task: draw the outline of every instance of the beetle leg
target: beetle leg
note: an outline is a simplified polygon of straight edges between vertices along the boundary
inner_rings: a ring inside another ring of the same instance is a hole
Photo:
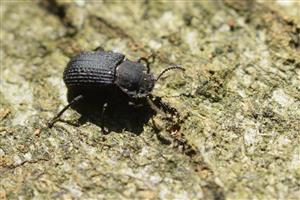
[[[99,46],[100,47],[96,47],[93,51],[104,51],[103,47]]]
[[[104,123],[104,114],[107,108],[108,104],[106,103],[105,103],[102,108],[101,119],[100,118],[101,122],[101,128],[104,134],[105,134],[109,133],[105,130]]]
[[[140,63],[143,61],[146,63],[147,71],[148,75],[150,72],[150,64],[154,62],[155,58],[154,54],[149,55],[151,56],[145,57],[141,57],[136,61]],[[150,60],[149,62],[150,58],[152,58],[152,59],[151,63]]]
[[[146,63],[147,73],[150,73],[150,63],[147,58],[143,57],[141,57],[136,61],[140,63],[143,61]]]
[[[56,121],[58,121],[59,118],[69,107],[83,98],[83,95],[79,95],[77,96],[67,105],[48,123],[48,127],[51,128]]]
[[[167,118],[167,117],[166,113],[165,113],[159,108],[155,105],[149,96],[146,97],[147,101],[147,102],[152,109],[157,113],[162,115],[163,116]]]

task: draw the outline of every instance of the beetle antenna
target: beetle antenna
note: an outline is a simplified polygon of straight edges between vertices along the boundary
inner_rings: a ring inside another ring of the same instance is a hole
[[[178,69],[184,71],[185,71],[185,69],[181,67],[177,66],[173,66],[168,68],[167,68],[162,71],[155,80],[156,81],[158,81],[161,77],[162,75],[166,73],[166,72],[174,69]]]

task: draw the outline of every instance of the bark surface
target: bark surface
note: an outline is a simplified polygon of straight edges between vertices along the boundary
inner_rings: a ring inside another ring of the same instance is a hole
[[[67,199],[213,199],[299,199],[300,195],[300,27],[299,3],[293,2],[288,5],[280,5],[275,2],[235,1],[154,1],[116,2],[75,0],[71,2],[51,0],[47,1],[1,1],[1,79],[0,104],[0,199],[45,199],[59,198]],[[127,107],[108,111],[104,118],[111,132],[105,136],[101,131],[100,114],[96,112],[87,119],[70,108],[62,117],[66,122],[57,122],[52,129],[47,129],[47,123],[67,102],[65,85],[62,80],[62,74],[68,60],[80,51],[94,49],[98,47],[124,53],[131,61],[154,54],[155,60],[151,65],[152,72],[156,75],[172,63],[183,66],[186,70],[184,74],[173,71],[157,82],[153,94],[178,113],[168,120],[160,115],[152,115],[147,109],[137,110]]]

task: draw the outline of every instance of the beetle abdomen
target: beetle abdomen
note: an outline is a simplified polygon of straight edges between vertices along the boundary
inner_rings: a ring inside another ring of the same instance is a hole
[[[115,71],[118,64],[122,62],[125,55],[117,53],[100,51],[96,51],[94,52],[84,52],[77,55],[71,59],[66,68],[64,72],[64,81],[67,87],[74,86],[102,86],[106,85],[113,84],[115,77]]]

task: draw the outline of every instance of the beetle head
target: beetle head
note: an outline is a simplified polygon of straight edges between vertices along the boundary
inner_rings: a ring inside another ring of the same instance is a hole
[[[130,96],[134,98],[136,98],[145,97],[149,95],[153,89],[156,82],[158,80],[162,77],[162,75],[169,71],[174,69],[178,69],[184,71],[184,68],[177,66],[172,66],[163,70],[157,77],[158,78],[154,78],[153,74],[149,73],[149,70],[142,64],[138,62],[133,62],[128,60],[124,60],[117,68],[116,71],[116,75],[115,84],[118,85],[121,90]]]
[[[147,74],[147,70],[143,64],[137,62],[133,62],[128,60],[124,60],[117,68],[116,71],[116,77],[115,84],[117,84],[122,91],[126,93],[130,96],[134,98],[138,98],[147,96],[152,90],[154,86],[155,80],[155,79],[152,74],[148,73]]]

